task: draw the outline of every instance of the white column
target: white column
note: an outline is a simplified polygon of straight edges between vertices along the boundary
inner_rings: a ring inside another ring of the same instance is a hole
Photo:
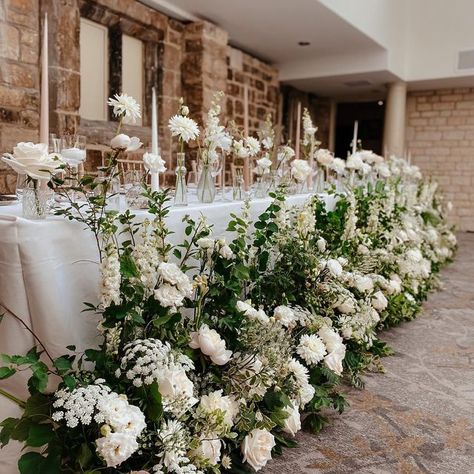
[[[401,81],[388,84],[388,90],[386,102],[384,131],[383,144],[383,150],[387,151],[389,155],[392,154],[402,157],[404,152],[405,144],[406,112],[406,94],[407,88],[406,83]]]

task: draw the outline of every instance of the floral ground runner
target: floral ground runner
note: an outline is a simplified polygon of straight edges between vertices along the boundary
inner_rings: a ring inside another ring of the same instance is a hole
[[[28,384],[31,396],[26,402],[1,391],[25,409],[22,418],[8,418],[1,423],[0,441],[4,445],[14,438],[37,451],[24,453],[19,461],[20,473],[101,472],[198,473],[249,472],[263,468],[272,456],[295,444],[292,438],[301,427],[300,414],[305,413],[304,426],[316,433],[326,422],[320,411],[329,407],[342,412],[347,403],[337,386],[344,379],[361,388],[361,372],[384,369],[379,359],[391,350],[377,338],[377,331],[415,317],[429,290],[436,287],[439,267],[451,259],[456,247],[456,238],[446,223],[445,207],[432,182],[424,181],[404,160],[390,159],[391,177],[339,196],[335,209],[329,212],[316,195],[302,207],[288,207],[283,192],[276,192],[267,210],[251,223],[247,203],[240,215],[232,215],[228,227],[232,240],[215,238],[204,217],[196,222],[187,217],[183,243],[173,246],[167,240],[172,231],[165,225],[169,199],[166,191],[159,193],[143,190],[149,201],[150,218],[138,224],[131,213],[105,212],[106,199],[94,201],[88,215],[78,212],[77,203],[60,213],[85,223],[97,236],[101,254],[100,304],[87,304],[87,309],[102,316],[98,330],[103,336],[102,346],[77,354],[73,346],[67,347],[68,353],[53,360],[40,342],[25,355],[3,356],[2,379],[28,367],[33,372]],[[61,379],[56,392],[47,392],[48,379],[54,375]]]

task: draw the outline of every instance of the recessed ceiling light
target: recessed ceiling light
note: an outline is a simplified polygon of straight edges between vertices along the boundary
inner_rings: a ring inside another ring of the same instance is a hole
[[[309,46],[311,43],[307,41],[299,41],[298,44],[300,46]]]
[[[379,106],[381,106],[385,103],[381,100],[379,100],[378,103]]]

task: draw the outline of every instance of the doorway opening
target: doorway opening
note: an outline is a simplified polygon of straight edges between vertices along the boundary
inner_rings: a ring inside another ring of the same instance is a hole
[[[381,155],[382,153],[382,146],[384,123],[385,105],[385,101],[380,101],[360,102],[342,102],[337,104],[335,146],[335,155],[342,158],[346,158],[349,151],[351,151],[351,143],[353,138],[354,128],[354,122],[358,120],[358,139],[362,141],[362,147]]]

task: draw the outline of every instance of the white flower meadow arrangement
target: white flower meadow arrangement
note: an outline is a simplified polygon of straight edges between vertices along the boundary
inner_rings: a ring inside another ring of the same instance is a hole
[[[320,410],[331,408],[342,412],[347,402],[337,388],[342,379],[362,387],[361,375],[365,369],[381,369],[380,358],[391,351],[377,336],[378,330],[415,317],[428,291],[436,286],[436,273],[454,254],[457,240],[446,222],[446,208],[434,183],[422,179],[419,170],[394,157],[387,161],[388,177],[379,172],[376,183],[352,188],[347,195],[338,195],[335,209],[329,212],[317,195],[300,207],[289,208],[282,191],[272,193],[273,203],[253,222],[246,202],[240,215],[231,215],[228,227],[230,241],[214,235],[204,217],[197,221],[184,216],[185,230],[181,244],[171,245],[165,220],[169,205],[168,191],[154,192],[145,187],[150,216],[139,223],[130,212],[107,211],[107,186],[95,188],[100,192],[83,205],[74,203],[57,213],[83,223],[95,235],[100,259],[101,281],[97,301],[86,304],[88,310],[99,316],[100,345],[77,355],[73,346],[66,346],[64,355],[53,359],[40,341],[25,355],[3,355],[0,380],[31,368],[27,401],[0,389],[0,394],[17,403],[24,410],[22,416],[1,422],[0,443],[18,440],[26,447],[40,449],[22,454],[18,464],[21,474],[78,472],[187,474],[236,473],[260,471],[282,448],[296,445],[292,438],[303,426],[317,433],[327,421]],[[169,121],[170,131],[183,143],[198,137],[199,130],[183,105],[179,113]],[[233,141],[233,152],[250,157],[271,146],[266,136],[261,142],[249,138]],[[136,117],[136,107],[128,97],[117,97],[112,104],[120,119]],[[229,142],[211,113],[204,139],[215,143]],[[107,172],[114,177],[116,156],[129,147],[114,147]],[[87,196],[94,179],[84,176],[78,186]],[[373,169],[381,164],[371,156],[360,161]],[[298,178],[305,180],[305,168],[298,164],[292,167]],[[52,177],[51,185],[60,189],[61,181]]]

